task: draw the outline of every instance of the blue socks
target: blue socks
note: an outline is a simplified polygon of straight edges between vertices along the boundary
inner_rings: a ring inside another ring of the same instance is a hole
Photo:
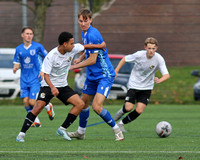
[[[88,119],[89,119],[89,106],[87,109],[83,109],[79,115],[79,126],[83,128],[86,128]],[[114,127],[116,124],[114,120],[110,114],[107,110],[103,108],[100,114],[99,115],[109,126]]]
[[[90,110],[89,106],[87,109],[82,109],[81,113],[79,115],[79,126],[83,128],[86,128],[89,117],[89,108]]]
[[[103,108],[100,114],[99,115],[106,123],[112,127],[114,127],[116,123],[115,122],[111,115],[110,114],[107,110]]]
[[[34,108],[32,106],[28,106],[27,108],[25,105],[25,110],[26,108],[27,113],[29,112]]]

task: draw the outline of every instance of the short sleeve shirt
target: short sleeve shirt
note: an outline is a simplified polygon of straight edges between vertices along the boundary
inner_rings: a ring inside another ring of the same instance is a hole
[[[100,49],[86,49],[85,55],[86,59],[89,57],[90,53],[98,53],[97,59],[95,64],[91,65],[86,67],[87,77],[90,80],[97,80],[101,78],[111,77],[115,76],[115,72],[113,67],[108,56],[108,53],[106,48],[104,49],[107,51],[104,51]],[[83,44],[101,44],[103,41],[103,39],[99,31],[96,28],[92,27],[91,25],[87,31],[88,32],[82,32],[82,38]]]
[[[142,50],[132,54],[125,56],[125,61],[127,62],[134,63],[134,66],[131,72],[131,73],[128,84],[128,88],[134,89],[145,90],[152,90],[154,86],[154,81],[155,73],[158,69],[160,71],[162,75],[167,74],[168,74],[168,72],[164,59],[159,53],[155,52],[155,55],[150,59],[147,58],[146,54],[146,50]]]
[[[14,57],[13,63],[16,64],[14,63],[20,64],[21,68],[21,73],[20,82],[21,87],[25,86],[27,87],[31,86],[36,83],[40,83],[38,76],[40,72],[42,64],[43,59],[48,53],[41,44],[36,42],[32,42],[30,46],[27,48],[25,48],[24,44],[22,44],[16,47],[16,51]]]
[[[84,46],[78,43],[79,44],[75,44],[75,45],[71,52],[66,52],[64,55],[59,52],[57,47],[51,50],[47,56],[45,58],[42,67],[42,71],[47,74],[49,74],[50,79],[52,83],[55,87],[64,87],[68,85],[67,78],[68,74],[74,55],[81,52],[82,51],[84,51]],[[48,85],[43,78],[41,85],[42,86],[48,86]]]

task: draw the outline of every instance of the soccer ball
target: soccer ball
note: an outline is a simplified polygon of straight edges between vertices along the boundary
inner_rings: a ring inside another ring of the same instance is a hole
[[[172,130],[172,127],[170,123],[166,121],[163,121],[159,122],[156,126],[156,132],[159,137],[163,138],[167,137],[171,134]]]

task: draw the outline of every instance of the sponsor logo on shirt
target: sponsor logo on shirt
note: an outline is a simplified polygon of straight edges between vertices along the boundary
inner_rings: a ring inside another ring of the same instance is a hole
[[[30,57],[26,57],[27,58],[23,61],[27,64],[30,63]]]

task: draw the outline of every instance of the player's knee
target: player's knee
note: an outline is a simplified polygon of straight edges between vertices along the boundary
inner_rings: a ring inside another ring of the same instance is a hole
[[[125,108],[127,112],[130,112],[133,108],[134,105],[126,105]]]
[[[84,101],[80,100],[79,100],[76,105],[78,107],[82,110],[83,109],[85,105]]]
[[[24,98],[23,101],[25,106],[29,106],[29,100],[26,98]]]
[[[100,114],[102,110],[102,108],[98,106],[94,105],[92,105],[93,111],[97,113],[98,114]]]

